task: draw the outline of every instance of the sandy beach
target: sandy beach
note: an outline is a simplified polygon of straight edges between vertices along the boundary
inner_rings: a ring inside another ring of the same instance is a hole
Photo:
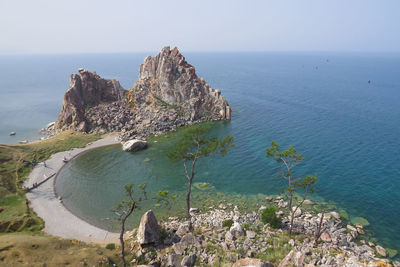
[[[66,163],[63,161],[64,157],[68,160],[87,150],[100,147],[119,143],[115,135],[109,135],[90,144],[83,148],[75,148],[71,150],[57,153],[52,155],[50,159],[40,163],[35,166],[24,185],[28,188],[32,188],[35,182],[38,186],[29,191],[26,196],[30,202],[31,207],[39,217],[43,219],[45,223],[44,231],[49,234],[63,238],[74,239],[86,242],[101,243],[107,243],[116,242],[118,238],[118,234],[109,232],[94,226],[81,219],[73,214],[62,204],[62,200],[58,199],[54,189],[54,183],[58,172]]]

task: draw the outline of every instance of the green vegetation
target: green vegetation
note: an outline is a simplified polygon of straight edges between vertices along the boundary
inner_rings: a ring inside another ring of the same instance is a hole
[[[114,250],[116,247],[114,243],[108,243],[105,247],[105,248],[110,250]]]
[[[42,220],[29,210],[26,201],[25,192],[22,188],[23,183],[33,167],[32,161],[40,162],[48,159],[53,154],[62,151],[77,147],[82,147],[88,143],[97,140],[101,136],[90,135],[79,133],[65,132],[47,140],[23,145],[0,145],[0,225],[0,232],[29,231],[35,231],[40,230],[43,226]]]
[[[233,220],[229,219],[224,221],[223,220],[222,227],[225,227],[230,228],[233,224]]]
[[[186,196],[186,215],[187,219],[190,219],[190,199],[192,183],[195,175],[195,170],[196,164],[200,158],[207,157],[213,154],[219,154],[224,157],[229,151],[233,145],[233,138],[231,135],[221,139],[213,137],[206,137],[211,128],[211,124],[200,124],[186,129],[183,138],[178,142],[173,150],[168,153],[168,158],[173,162],[183,161],[185,175],[188,181]],[[190,169],[187,167],[189,163]]]
[[[15,233],[0,234],[0,248],[1,266],[105,266],[113,266],[113,264],[120,266],[120,262],[114,251],[104,248],[104,246],[88,244],[74,240],[63,239],[46,235],[42,233],[34,233],[21,232]]]
[[[341,209],[343,210],[339,210],[339,215],[344,219],[348,220],[349,219],[349,215],[348,214],[345,210]]]
[[[160,230],[161,228],[161,240],[163,241],[168,237],[168,233],[166,229],[164,228],[166,227],[161,226]]]
[[[244,222],[246,223],[242,223],[244,224],[242,225],[244,230],[249,230],[250,228],[250,226],[248,222]]]
[[[202,232],[202,230],[199,226],[199,228],[194,229],[193,234],[195,236],[201,236]]]
[[[173,109],[176,110],[179,116],[183,116],[184,114],[183,108],[180,105],[170,104],[166,102],[160,98],[154,95],[152,96],[156,99],[156,103],[159,105],[169,109]]]
[[[101,136],[76,133],[67,131],[44,141],[20,145],[0,145],[0,247],[2,264],[10,266],[28,265],[33,266],[42,266],[44,262],[50,266],[72,265],[108,266],[119,262],[118,258],[114,256],[113,252],[102,247],[83,243],[75,240],[69,240],[52,237],[40,232],[44,225],[43,221],[39,218],[28,208],[24,190],[22,186],[28,175],[33,168],[32,161],[41,162],[47,160],[52,154],[78,147],[84,147],[87,143],[98,140]]]
[[[370,224],[367,219],[366,219],[362,217],[355,217],[351,218],[351,223],[354,224],[359,224],[365,227],[365,226],[369,226]]]
[[[211,190],[215,188],[211,183],[201,182],[197,182],[199,183],[193,183],[193,186],[197,189],[202,191]]]
[[[283,258],[291,251],[291,246],[287,245],[289,240],[292,238],[290,236],[286,231],[279,233],[273,237],[268,240],[268,243],[273,247],[271,248],[267,248],[265,252],[257,254],[255,257],[271,263],[275,265],[273,266],[278,266],[278,265]],[[294,240],[300,240],[304,237],[302,235],[298,235],[293,237]]]
[[[394,258],[398,253],[398,251],[394,249],[386,248],[386,250],[388,254],[389,258]]]
[[[268,223],[271,227],[277,229],[281,227],[282,223],[280,219],[276,216],[276,212],[277,208],[275,206],[271,206],[262,211],[261,218],[263,223],[266,224]]]
[[[317,179],[317,175],[308,175],[304,177],[294,177],[292,170],[297,165],[301,162],[305,160],[302,154],[297,153],[293,146],[289,146],[288,149],[281,152],[279,145],[275,142],[271,140],[271,147],[266,148],[266,157],[271,157],[275,161],[279,163],[283,166],[278,172],[277,176],[282,178],[287,181],[287,187],[284,191],[289,201],[288,210],[291,215],[291,219],[290,223],[289,234],[293,233],[292,232],[294,216],[297,210],[301,207],[303,203],[306,199],[308,193],[312,193],[315,191],[312,187],[315,183]],[[294,202],[294,197],[296,190],[300,190],[299,189],[303,191],[303,197],[301,201],[296,204]]]

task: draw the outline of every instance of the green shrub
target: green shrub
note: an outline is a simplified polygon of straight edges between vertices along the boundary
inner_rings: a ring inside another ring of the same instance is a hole
[[[248,222],[244,222],[246,223],[242,223],[244,224],[242,225],[245,230],[249,230],[250,228],[250,226]]]
[[[223,227],[227,227],[230,228],[233,224],[233,220],[229,219],[224,221],[223,221],[222,225]]]
[[[110,250],[114,250],[116,247],[114,243],[108,243],[105,248]]]
[[[276,216],[276,212],[277,208],[273,206],[271,206],[262,211],[262,221],[265,225],[266,224],[268,223],[271,227],[276,229],[281,227],[281,219]]]
[[[161,227],[161,240],[163,241],[168,237],[168,233],[166,229],[163,227]]]

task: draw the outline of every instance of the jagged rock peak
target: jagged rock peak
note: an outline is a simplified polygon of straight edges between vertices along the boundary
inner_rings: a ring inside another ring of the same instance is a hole
[[[117,80],[111,79],[104,79],[95,73],[97,72],[91,72],[80,68],[77,74],[72,74],[70,80],[70,88],[65,94],[63,100],[62,110],[58,117],[55,127],[56,130],[64,130],[72,128],[73,129],[82,131],[86,131],[87,125],[85,114],[85,110],[100,104],[110,103],[123,100],[124,99],[125,91]]]
[[[176,46],[172,51],[168,45],[162,49],[159,54],[154,57],[148,56],[145,58],[144,63],[140,65],[140,70],[139,79],[152,78],[156,78],[163,75],[164,73],[173,71],[172,67],[177,67],[182,73],[182,69],[185,68],[190,69],[194,74],[194,67],[187,63],[184,56],[180,52]]]
[[[186,62],[185,58],[176,47],[171,50],[170,47],[164,47],[159,54],[154,57],[149,56],[145,58],[144,63],[140,65],[140,69],[139,78],[134,87],[138,91],[144,91],[144,94],[148,93],[165,102],[171,105],[179,105],[185,112],[188,120],[194,121],[203,119],[205,120],[230,119],[231,114],[231,110],[229,105],[225,98],[221,96],[221,91],[214,89],[201,78],[197,77],[194,67]],[[142,100],[148,96],[143,95],[138,95],[138,100]]]

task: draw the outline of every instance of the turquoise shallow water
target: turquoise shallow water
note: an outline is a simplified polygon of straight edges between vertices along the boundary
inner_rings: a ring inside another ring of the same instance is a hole
[[[365,217],[372,224],[369,228],[382,245],[400,250],[400,151],[400,104],[400,55],[329,54],[319,53],[300,54],[296,53],[271,54],[265,53],[218,53],[213,54],[187,54],[188,61],[196,67],[199,76],[204,77],[210,85],[221,90],[233,108],[233,116],[231,122],[216,124],[214,131],[216,135],[234,135],[236,146],[224,159],[214,157],[201,161],[197,174],[197,182],[212,182],[216,192],[223,192],[233,196],[237,194],[248,196],[277,193],[282,184],[274,177],[277,165],[265,157],[265,149],[271,140],[275,140],[284,147],[291,145],[304,154],[307,160],[297,169],[299,174],[318,173],[316,198],[321,197],[352,215]],[[121,152],[118,146],[103,148],[87,152],[69,164],[61,171],[57,184],[57,188],[69,208],[93,223],[111,229],[112,208],[121,197],[122,187],[128,182],[147,181],[150,193],[162,189],[168,189],[179,194],[184,193],[183,170],[181,164],[171,164],[164,154],[172,147],[175,140],[174,136],[154,142],[149,149],[135,154]],[[49,76],[48,71],[33,77],[39,94],[47,95],[48,110],[36,109],[32,103],[46,99],[25,99],[23,103],[35,119],[37,114],[44,114],[54,120],[59,110],[63,93],[67,87],[69,73],[82,66],[97,71],[100,75],[118,78],[126,88],[132,85],[137,75],[137,67],[145,55],[77,55],[73,57],[46,57],[47,63],[58,62],[56,66],[48,70],[54,76]],[[32,59],[33,73],[48,68],[41,60]],[[18,114],[5,112],[2,106],[0,124],[3,132],[4,117],[14,116],[18,119]],[[5,87],[0,83],[1,94],[10,97],[3,91]],[[22,97],[24,90],[12,94]],[[204,201],[200,196],[194,203]],[[7,76],[1,76],[3,84]],[[177,203],[176,209],[183,208]],[[42,126],[36,123],[37,129]]]

